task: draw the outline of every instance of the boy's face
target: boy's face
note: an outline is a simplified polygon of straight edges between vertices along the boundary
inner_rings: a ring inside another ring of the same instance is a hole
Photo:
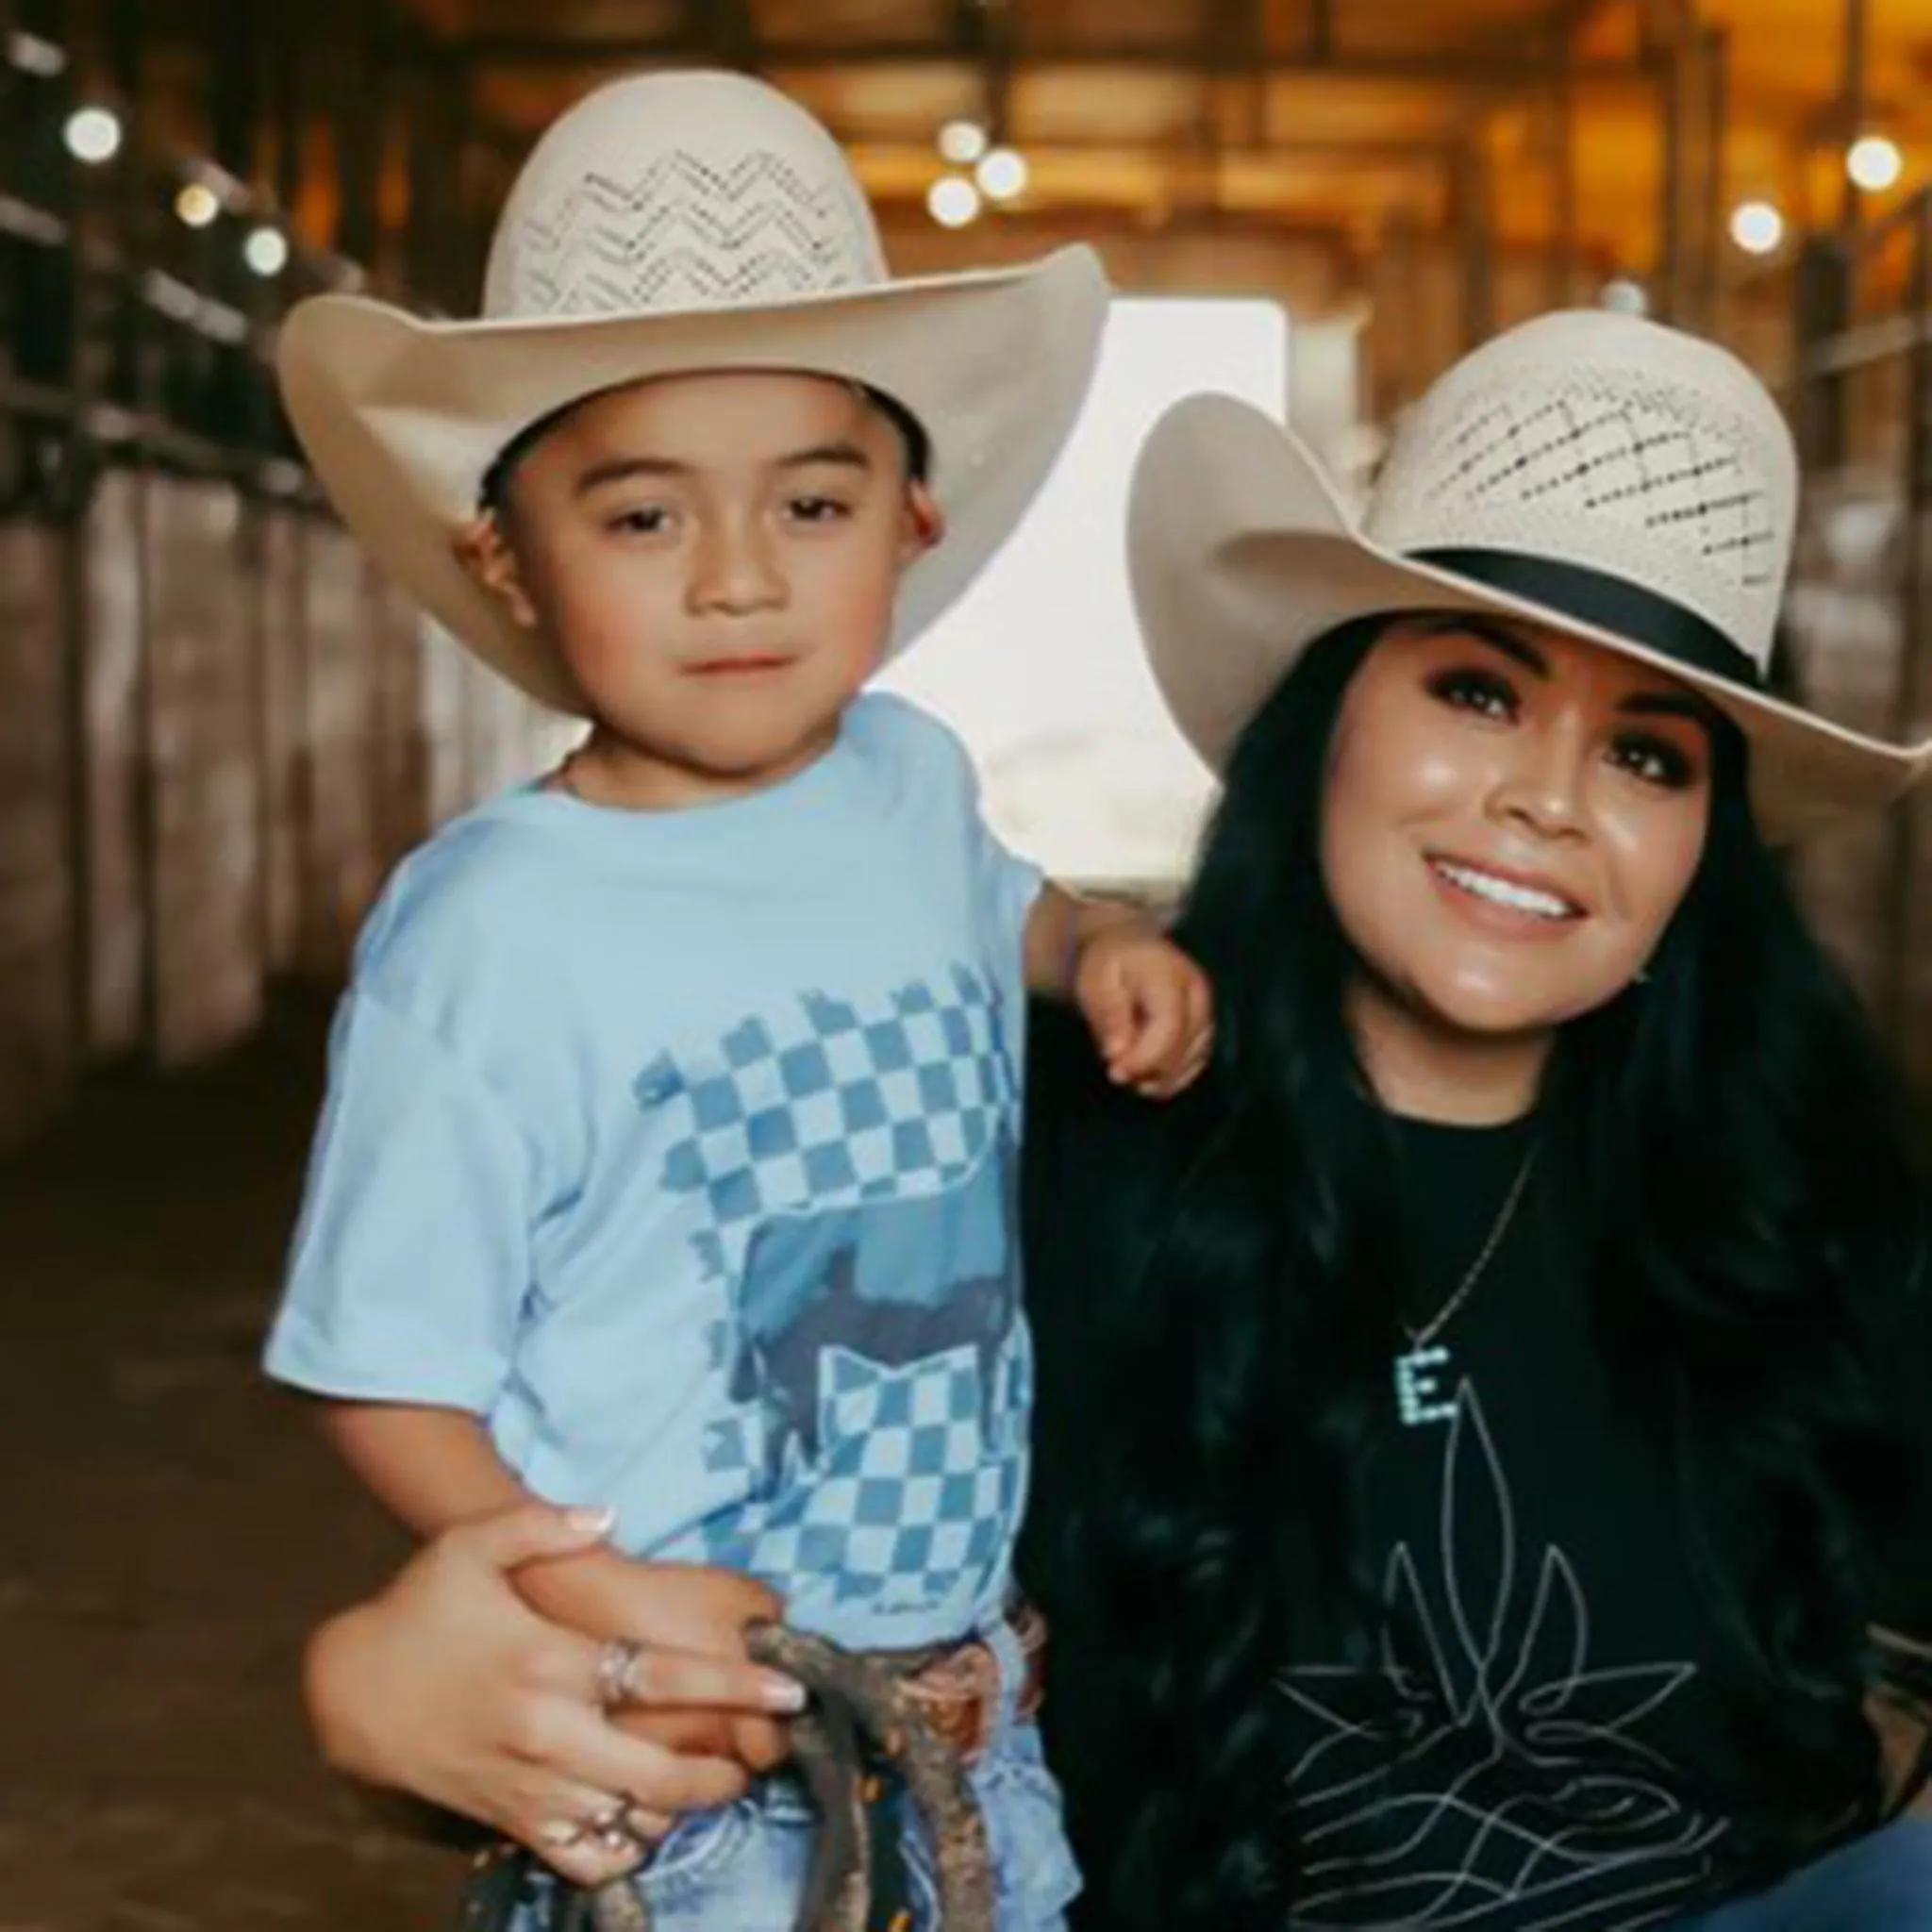
[[[901,434],[858,390],[834,379],[791,373],[734,372],[665,378],[591,398],[545,434],[514,469],[501,523],[502,545],[482,574],[523,622],[538,627],[570,668],[612,753],[630,755],[645,791],[654,773],[670,803],[684,774],[697,794],[774,781],[809,761],[835,738],[841,710],[881,661],[901,572],[940,534],[939,510],[923,485],[909,480]]]

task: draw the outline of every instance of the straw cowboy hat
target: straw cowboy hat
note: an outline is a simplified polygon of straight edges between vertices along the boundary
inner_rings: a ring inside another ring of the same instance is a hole
[[[1673,674],[1737,723],[1750,743],[1753,808],[1765,837],[1784,841],[1840,813],[1889,804],[1932,768],[1932,742],[1906,749],[1858,735],[1771,696],[1764,687],[1793,535],[1798,472],[1790,438],[1770,395],[1742,365],[1715,345],[1634,317],[1582,310],[1548,315],[1499,336],[1457,364],[1426,393],[1398,433],[1361,521],[1352,516],[1304,443],[1264,412],[1223,395],[1191,396],[1168,411],[1141,450],[1131,491],[1128,548],[1136,604],[1154,672],[1174,717],[1210,767],[1221,769],[1241,729],[1309,642],[1346,620],[1402,611],[1453,610],[1527,620]]]
[[[582,708],[575,688],[541,641],[514,625],[456,558],[452,538],[477,514],[479,488],[494,458],[519,432],[593,392],[659,375],[720,370],[800,369],[866,385],[904,406],[930,438],[933,488],[949,522],[946,540],[910,567],[902,587],[893,642],[899,648],[959,595],[1021,519],[1069,434],[1090,383],[1107,308],[1106,279],[1091,250],[1072,246],[1026,267],[891,281],[873,216],[840,148],[816,120],[766,85],[734,74],[680,72],[634,76],[590,94],[550,128],[525,162],[500,218],[490,256],[481,320],[428,320],[370,299],[329,294],[300,305],[283,327],[278,360],[288,413],[318,474],[358,538],[424,607],[494,668],[537,698],[566,711]]]

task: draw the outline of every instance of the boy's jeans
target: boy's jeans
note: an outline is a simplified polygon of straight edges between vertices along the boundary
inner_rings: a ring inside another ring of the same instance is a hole
[[[730,1807],[685,1820],[667,1837],[636,1880],[651,1911],[654,1932],[793,1932],[818,1829],[817,1818],[798,1785],[776,1777]],[[1004,1692],[1002,1722],[971,1774],[984,1816],[998,1894],[998,1932],[1062,1932],[1067,1907],[1079,1890],[1079,1876],[1064,1832],[1059,1790],[1045,1766],[1037,1725],[1013,1713],[1025,1669],[1012,1626],[1003,1619],[978,1634],[998,1657]],[[908,1831],[905,1840],[911,1894],[918,1903],[918,1932],[931,1932],[938,1920],[929,1857],[921,1833]]]
[[[818,1829],[816,1815],[795,1784],[776,1779],[729,1808],[681,1824],[639,1879],[658,1932],[792,1932]],[[1000,1932],[1058,1932],[1079,1883],[1061,1827],[1058,1793],[1044,1768],[1036,1726],[1024,1724],[1003,1731],[974,1770],[998,1890]],[[908,1832],[906,1843],[911,1894],[916,1904],[920,1932],[930,1932],[938,1921],[929,1860],[921,1835]]]

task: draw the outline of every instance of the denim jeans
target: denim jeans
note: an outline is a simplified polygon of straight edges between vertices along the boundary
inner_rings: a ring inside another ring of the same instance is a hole
[[[732,1806],[684,1820],[664,1840],[637,1878],[657,1932],[791,1932],[801,1904],[817,1829],[817,1819],[795,1781],[774,1777]],[[971,1774],[986,1824],[998,1900],[998,1932],[1063,1932],[1066,1911],[1081,1886],[1064,1829],[1059,1790],[1045,1765],[1038,1727],[1015,1718],[1013,1706],[1025,1673],[1016,1636],[1004,1620],[980,1633],[1000,1662],[1006,1703],[995,1736]],[[906,1854],[919,1932],[931,1932],[938,1919],[930,1858],[921,1834],[907,1836]]]
[[[1677,1923],[1672,1932],[1932,1932],[1932,1818],[1908,1817],[1843,1847],[1792,1874],[1768,1890]]]
[[[817,1831],[817,1819],[795,1784],[775,1779],[731,1807],[685,1822],[666,1840],[639,1880],[658,1932],[792,1932]],[[1005,1732],[975,1770],[998,1890],[999,1932],[1059,1932],[1079,1881],[1061,1828],[1058,1795],[1043,1766],[1037,1730],[1030,1724]],[[910,1891],[921,1932],[930,1932],[938,1918],[929,1857],[921,1834],[911,1832],[906,1845]]]

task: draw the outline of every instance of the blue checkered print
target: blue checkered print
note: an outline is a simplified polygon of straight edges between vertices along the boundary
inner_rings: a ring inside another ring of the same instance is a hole
[[[840,1243],[847,1218],[860,1241],[899,1206],[954,1194],[996,1232],[1000,1275],[1015,1266],[1005,1192],[1019,1102],[995,996],[980,975],[960,968],[943,1000],[924,985],[903,988],[871,1013],[844,1001],[807,995],[782,1019],[768,1013],[737,1025],[703,1068],[657,1063],[636,1082],[639,1102],[671,1116],[662,1176],[668,1189],[704,1205],[693,1248],[729,1309],[716,1357],[738,1400],[706,1433],[707,1469],[743,1481],[742,1498],[699,1525],[691,1554],[766,1577],[783,1591],[813,1579],[838,1603],[888,1612],[951,1601],[1001,1574],[1017,1529],[1026,1474],[1031,1367],[1014,1284],[1006,1303],[984,1301],[984,1257],[913,1245],[926,1283],[888,1283],[908,1298],[891,1315],[845,1278],[856,1324],[901,1321],[914,1341],[953,1324],[948,1343],[911,1360],[881,1361],[863,1352],[870,1336],[841,1332],[808,1345],[803,1386],[813,1428],[783,1427],[761,1388],[751,1401],[741,1380],[785,1360],[788,1394],[801,1376],[771,1312],[797,1306],[797,1322],[826,1321],[825,1254],[863,1268]],[[824,1252],[792,1249],[792,1273],[745,1280],[763,1230],[777,1225],[827,1234]],[[958,1324],[983,1307],[998,1317],[982,1341],[961,1341]],[[757,1334],[743,1326],[750,1306],[765,1311]]]
[[[707,1528],[707,1560],[750,1571],[782,1586],[807,1576],[834,1578],[839,1601],[872,1604],[885,1610],[943,1599],[966,1574],[993,1573],[1016,1536],[1026,1468],[1019,1417],[1008,1415],[1001,1430],[1005,1454],[988,1455],[981,1441],[979,1374],[971,1349],[937,1357],[909,1371],[889,1371],[842,1351],[827,1351],[824,1432],[829,1447],[823,1465],[768,1507],[755,1507]]]
[[[719,1230],[733,1230],[774,1213],[881,1198],[957,1184],[983,1158],[1003,1121],[1010,1124],[1016,1102],[1016,1080],[1001,1038],[998,1008],[983,977],[964,967],[955,971],[951,1002],[920,984],[893,993],[889,1008],[869,1018],[849,1003],[810,994],[799,1001],[797,1026],[782,1033],[766,1019],[746,1020],[728,1036],[715,1064],[687,1081],[660,1063],[639,1081],[640,1097],[686,1109],[687,1132],[667,1150],[662,1180],[675,1193],[704,1192]]]

